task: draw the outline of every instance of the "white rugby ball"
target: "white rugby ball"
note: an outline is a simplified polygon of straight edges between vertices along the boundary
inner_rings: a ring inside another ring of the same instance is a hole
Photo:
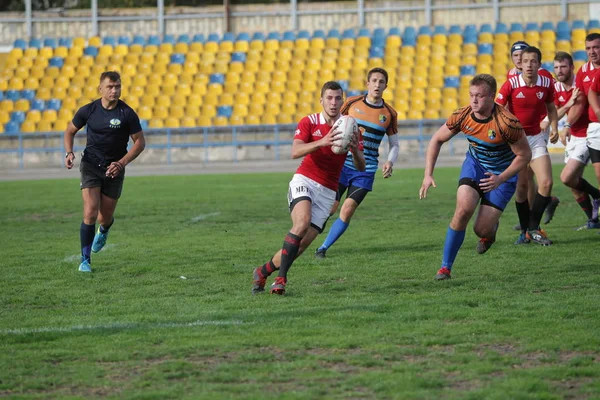
[[[331,130],[336,130],[342,133],[338,135],[338,139],[334,141],[333,145],[331,147],[333,153],[338,154],[343,154],[348,153],[351,141],[355,138],[358,133],[358,126],[355,119],[351,116],[343,115],[336,121]]]

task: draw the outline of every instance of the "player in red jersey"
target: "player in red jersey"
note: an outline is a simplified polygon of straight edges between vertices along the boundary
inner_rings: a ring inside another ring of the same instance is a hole
[[[554,89],[553,82],[549,78],[538,75],[538,70],[542,59],[540,50],[534,47],[528,47],[522,51],[521,58],[523,73],[506,81],[500,90],[496,102],[507,107],[519,119],[526,133],[532,153],[531,161],[529,165],[537,179],[539,187],[530,210],[527,197],[528,185],[528,171],[526,167],[519,173],[516,192],[516,205],[521,227],[521,234],[516,244],[527,243],[531,240],[542,245],[548,245],[552,243],[539,228],[542,216],[546,207],[551,202],[552,174],[550,159],[547,147],[548,136],[542,133],[540,123],[545,113],[549,116],[552,131],[550,140],[554,143],[558,140],[557,126],[558,122],[557,112],[554,102]]]
[[[566,138],[564,129],[559,132],[561,142],[566,146],[565,153],[565,166],[560,176],[561,182],[571,189],[577,202],[586,215],[588,222],[577,230],[599,229],[598,216],[593,215],[592,198],[596,204],[600,201],[600,191],[583,178],[583,171],[589,160],[589,152],[586,142],[587,118],[579,118],[570,128],[570,137]],[[569,110],[578,100],[579,89],[575,87],[574,66],[572,56],[565,52],[557,52],[554,59],[554,69],[558,82],[555,83],[555,104],[557,108],[559,121]]]
[[[521,57],[522,51],[530,45],[523,41],[516,41],[511,47],[511,58],[514,65],[507,73],[507,81],[522,74]],[[534,179],[531,169],[528,169],[528,192],[527,196],[530,204],[533,204],[537,190],[537,185]],[[546,224],[550,222],[553,217],[560,200],[553,195],[551,201],[546,208],[544,222]],[[549,121],[545,112],[540,123],[541,128],[546,134],[549,127]],[[554,81],[554,78],[550,72],[545,69],[541,68],[538,71],[538,75],[546,77]],[[517,224],[513,229],[521,230],[521,225]]]
[[[336,198],[339,178],[348,153],[334,154],[331,147],[339,132],[330,129],[341,116],[340,112],[343,102],[343,90],[337,82],[329,81],[322,87],[320,101],[324,112],[308,115],[299,122],[292,145],[292,159],[304,157],[289,185],[288,202],[293,226],[284,239],[283,247],[264,265],[255,269],[253,273],[254,284],[252,294],[263,292],[267,277],[276,270],[280,270],[269,293],[283,295],[287,281],[287,273],[293,262],[314,240],[322,231]],[[363,153],[362,139],[357,131],[358,140],[353,141],[350,148],[356,168],[363,171],[366,165]]]

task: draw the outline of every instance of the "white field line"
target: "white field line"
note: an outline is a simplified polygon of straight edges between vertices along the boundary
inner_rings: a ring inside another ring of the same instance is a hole
[[[238,320],[213,320],[203,321],[199,320],[197,321],[184,323],[178,322],[168,322],[148,324],[138,323],[117,323],[94,325],[56,326],[58,327],[47,326],[28,328],[17,328],[0,330],[0,335],[24,335],[38,333],[67,333],[83,331],[121,330],[135,330],[133,329],[147,330],[157,328],[175,328],[186,327],[209,326],[217,326],[240,325],[245,323]]]
[[[211,212],[213,213],[201,214],[196,216],[192,218],[191,218],[190,222],[194,223],[197,222],[202,221],[208,218],[213,217],[219,216],[222,213],[218,212]]]
[[[63,259],[63,262],[70,262],[68,263],[75,262],[79,262],[81,258],[81,254],[75,254],[77,255],[72,255],[68,256]],[[100,250],[100,254],[108,250],[110,250],[118,246],[117,244],[107,244]],[[91,253],[94,254],[96,253]]]

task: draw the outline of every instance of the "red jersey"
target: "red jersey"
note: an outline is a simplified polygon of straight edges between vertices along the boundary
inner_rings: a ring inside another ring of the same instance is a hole
[[[592,109],[587,102],[587,98],[589,89],[592,84],[593,79],[599,69],[593,65],[592,61],[588,61],[588,62],[581,66],[576,75],[575,85],[584,95],[586,104],[585,105],[588,112],[587,119],[586,117],[587,122],[598,122],[597,118],[594,113]],[[585,118],[585,112],[580,118]]]
[[[507,80],[509,80],[514,77],[521,75],[522,72],[520,71],[515,67],[512,67],[507,73]],[[549,78],[553,80],[554,82],[554,78],[552,74],[547,70],[541,67],[538,71],[538,75],[544,76]]]
[[[554,87],[551,80],[547,77],[539,75],[536,84],[530,87],[526,85],[521,75],[510,79],[504,83],[499,92],[496,101],[500,105],[504,106],[508,104],[509,111],[518,118],[528,136],[538,135],[541,131],[540,124],[547,114],[546,104],[554,101]]]
[[[599,73],[595,73],[590,86],[590,89],[594,91],[597,95],[600,94],[600,75]],[[589,118],[590,122],[596,123],[600,122],[592,107],[588,105],[589,113]],[[600,69],[596,69],[596,71],[600,70]]]
[[[302,161],[296,172],[332,190],[337,191],[339,179],[347,154],[334,154],[330,147],[322,147],[305,156]],[[301,119],[295,132],[294,140],[299,139],[306,143],[314,142],[323,138],[331,129],[322,113],[312,114]],[[363,151],[363,145],[362,138],[359,138],[359,149]]]
[[[575,88],[573,85],[568,91],[565,87],[562,82],[557,82],[554,84],[555,94],[554,102],[557,108],[563,107],[571,98]],[[588,119],[586,114],[583,114],[571,127],[571,135],[577,137],[586,137],[587,126],[588,124]]]

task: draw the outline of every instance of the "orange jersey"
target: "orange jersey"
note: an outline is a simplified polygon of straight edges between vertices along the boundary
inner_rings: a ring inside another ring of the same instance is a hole
[[[397,112],[389,105],[384,100],[381,106],[375,106],[366,102],[366,95],[358,95],[347,99],[341,110],[342,114],[354,117],[362,134],[364,146],[364,155],[366,163],[366,172],[375,173],[378,167],[379,146],[382,140],[385,135],[392,135],[398,133],[397,118]],[[346,161],[344,165],[351,169],[355,169],[351,154],[348,154]]]
[[[464,107],[457,110],[448,118],[446,125],[450,131],[454,133],[463,132],[470,143],[468,153],[481,164],[483,168],[495,174],[500,174],[511,164],[515,156],[511,149],[510,145],[526,135],[518,119],[503,107],[495,105],[491,116],[485,120],[481,120],[475,117],[470,106]]]

